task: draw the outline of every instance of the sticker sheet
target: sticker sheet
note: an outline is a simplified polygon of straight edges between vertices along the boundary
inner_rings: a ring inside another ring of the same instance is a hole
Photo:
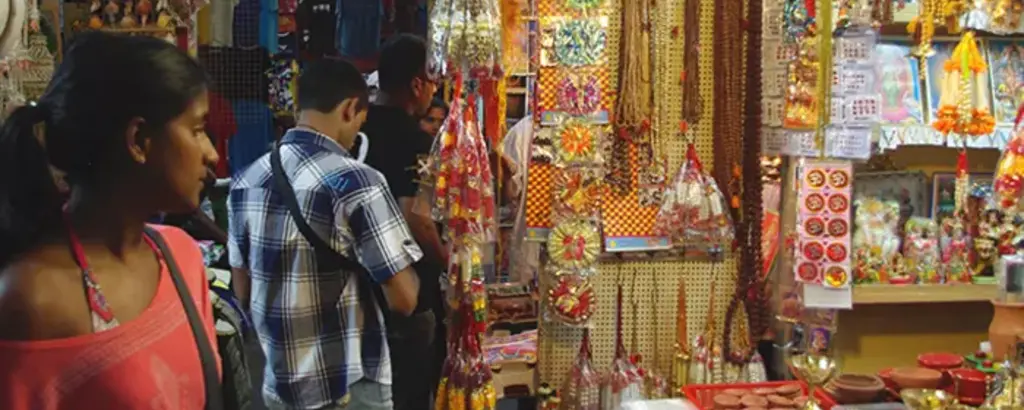
[[[818,161],[806,160],[799,170],[798,244],[795,257],[795,277],[797,281],[819,285],[829,288],[849,288],[851,281],[850,269],[851,225],[850,215],[852,186],[852,164],[847,161]]]

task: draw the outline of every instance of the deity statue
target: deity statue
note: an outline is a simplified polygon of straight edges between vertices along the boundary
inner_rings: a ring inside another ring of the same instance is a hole
[[[906,236],[904,246],[904,259],[905,273],[912,277],[916,282],[932,284],[944,282],[939,274],[939,250],[936,224],[931,219],[916,217],[910,219],[906,225]]]
[[[970,237],[967,233],[962,222],[959,218],[951,217],[943,221],[943,237],[941,242],[942,250],[942,272],[947,283],[970,283],[973,273],[969,262],[970,244]]]

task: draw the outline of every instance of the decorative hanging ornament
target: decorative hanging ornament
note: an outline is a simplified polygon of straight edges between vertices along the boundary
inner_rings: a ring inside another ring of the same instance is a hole
[[[991,115],[986,98],[973,98],[974,95],[982,95],[986,93],[976,93],[977,89],[983,85],[979,76],[986,73],[987,64],[979,49],[973,32],[969,31],[963,35],[962,39],[954,49],[950,58],[945,62],[943,79],[941,85],[942,91],[936,119],[932,127],[944,135],[954,133],[963,136],[977,137],[991,134],[995,126],[995,118]]]
[[[575,9],[580,10],[589,10],[594,9],[600,7],[604,0],[566,0],[568,6]]]
[[[558,25],[554,34],[554,53],[556,58],[561,64],[571,67],[577,67],[594,65],[602,61],[607,42],[607,35],[605,27],[596,19],[581,19],[579,20],[567,20]]]
[[[502,78],[501,61],[502,28],[501,9],[496,0],[436,0],[431,10],[428,26],[429,51],[428,72],[435,76],[445,76],[456,72],[460,72],[476,78]]]
[[[600,108],[601,98],[601,92],[598,79],[592,75],[584,75],[566,74],[558,85],[556,93],[558,106],[561,111],[574,116],[583,116],[588,115],[596,111]]]
[[[580,275],[573,274],[557,275],[555,284],[548,290],[547,300],[550,311],[558,321],[571,325],[581,325],[586,323],[596,310],[597,296],[589,280]]]
[[[552,229],[547,242],[547,252],[553,263],[558,267],[570,269],[580,269],[589,267],[594,264],[601,250],[601,238],[597,230],[590,222],[583,220],[570,220],[557,225]]]
[[[1009,215],[1019,215],[1024,209],[1024,202],[1020,201],[1024,193],[1024,129],[1021,125],[1021,119],[1024,115],[1024,104],[1019,109],[1012,137],[1004,150],[1001,158],[998,163],[993,188],[998,209]]]
[[[597,170],[586,167],[575,167],[566,169],[556,173],[554,187],[555,197],[554,210],[556,215],[580,217],[597,217],[600,207],[596,206],[603,191],[602,179]]]
[[[577,164],[592,164],[597,162],[601,139],[599,130],[595,127],[582,121],[574,119],[568,119],[558,128],[553,142],[557,152],[556,163],[563,166]]]

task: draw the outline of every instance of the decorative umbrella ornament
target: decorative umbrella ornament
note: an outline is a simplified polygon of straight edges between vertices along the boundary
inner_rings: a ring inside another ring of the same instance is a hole
[[[954,133],[963,136],[977,137],[991,134],[995,126],[995,120],[990,112],[986,98],[973,98],[985,94],[978,91],[983,83],[982,75],[986,75],[987,64],[979,49],[973,31],[967,31],[954,49],[950,58],[945,62],[943,79],[941,85],[942,90],[936,120],[933,124],[933,128],[944,134]]]

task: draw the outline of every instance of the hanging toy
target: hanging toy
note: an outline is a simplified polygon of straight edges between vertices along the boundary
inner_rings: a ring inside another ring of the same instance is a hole
[[[932,127],[944,135],[954,133],[963,136],[977,137],[991,134],[995,126],[995,119],[990,113],[986,98],[974,96],[983,94],[976,91],[981,85],[981,77],[986,71],[987,65],[979,49],[973,32],[969,31],[963,35],[962,39],[954,49],[950,58],[944,64],[945,73],[941,84],[942,90],[936,120]]]

